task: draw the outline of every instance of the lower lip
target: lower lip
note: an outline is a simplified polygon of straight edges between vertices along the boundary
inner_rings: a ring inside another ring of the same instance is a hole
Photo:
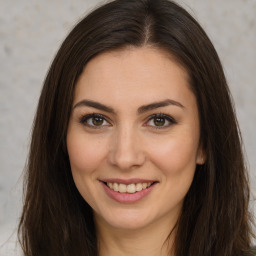
[[[109,188],[106,184],[102,182],[104,188],[108,196],[118,202],[123,203],[133,203],[138,201],[142,199],[148,195],[154,188],[156,184],[156,183],[153,184],[149,187],[140,191],[138,191],[134,193],[123,193],[117,192]]]

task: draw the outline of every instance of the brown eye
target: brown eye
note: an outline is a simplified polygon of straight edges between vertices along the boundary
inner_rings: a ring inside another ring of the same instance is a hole
[[[99,114],[90,114],[81,118],[80,123],[81,123],[86,126],[92,128],[99,128],[107,126],[110,126],[110,124],[106,119],[105,117]]]
[[[104,119],[100,117],[93,117],[92,120],[92,124],[96,126],[100,126],[104,123]]]
[[[155,126],[164,126],[166,121],[165,118],[160,117],[156,117],[153,119],[153,123],[154,121]]]
[[[146,125],[151,127],[160,129],[162,128],[166,128],[172,125],[177,123],[171,116],[164,114],[156,114],[152,116],[151,116]]]

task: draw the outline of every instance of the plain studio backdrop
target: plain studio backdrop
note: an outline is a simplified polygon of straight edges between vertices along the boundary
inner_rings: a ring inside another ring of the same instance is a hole
[[[22,173],[27,156],[31,129],[38,99],[46,73],[55,54],[62,41],[78,20],[95,7],[107,1],[89,0],[0,0],[0,256],[9,256],[20,255],[16,241],[16,232],[22,204]],[[208,34],[220,56],[235,103],[237,113],[244,141],[249,166],[252,190],[252,200],[251,207],[256,214],[255,199],[256,193],[256,76],[256,0],[176,0],[183,6],[198,20]]]

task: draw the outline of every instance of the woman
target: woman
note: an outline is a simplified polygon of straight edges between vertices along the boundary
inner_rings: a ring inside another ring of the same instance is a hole
[[[25,202],[19,228],[22,247],[25,255],[170,255],[174,256],[237,255],[254,255],[250,250],[252,233],[250,215],[248,210],[249,194],[248,181],[241,148],[240,134],[222,67],[214,47],[200,26],[186,11],[173,2],[164,0],[116,0],[97,9],[82,20],[71,32],[63,43],[54,60],[44,83],[35,120],[27,169]]]

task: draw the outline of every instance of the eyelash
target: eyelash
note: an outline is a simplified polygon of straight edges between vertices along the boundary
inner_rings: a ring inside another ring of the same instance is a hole
[[[89,119],[98,118],[103,120],[103,122],[107,122],[108,124],[110,123],[104,115],[96,113],[91,113],[93,114],[89,114],[81,117],[80,119],[80,123],[88,127],[95,129],[99,129],[103,127],[102,125],[98,126],[90,124],[88,122]]]
[[[164,121],[164,125],[162,126],[155,126],[157,125],[153,126],[147,125],[145,126],[149,126],[155,129],[163,129],[168,127],[174,124],[177,124],[176,120],[172,117],[168,115],[161,113],[157,113],[159,114],[154,114],[150,116],[147,120],[146,124],[150,122],[152,120],[154,123],[154,119],[158,119],[156,118],[163,119]],[[167,120],[168,124],[166,126],[166,122]]]
[[[157,113],[159,114],[154,114],[148,117],[148,118],[144,126],[148,126],[154,129],[163,129],[168,127],[174,124],[177,124],[176,120],[172,117],[168,115],[161,113]],[[95,118],[97,118],[101,119],[103,123],[106,122],[110,125],[107,125],[107,126],[111,125],[110,123],[104,115],[96,113],[92,113],[81,117],[80,119],[80,123],[84,125],[93,129],[100,129],[106,125],[98,125],[100,126],[90,124],[89,125],[88,120]],[[164,125],[160,126],[154,125],[148,125],[149,122],[152,121],[154,122],[156,118],[162,119],[164,120]],[[165,123],[168,122],[167,126]]]

